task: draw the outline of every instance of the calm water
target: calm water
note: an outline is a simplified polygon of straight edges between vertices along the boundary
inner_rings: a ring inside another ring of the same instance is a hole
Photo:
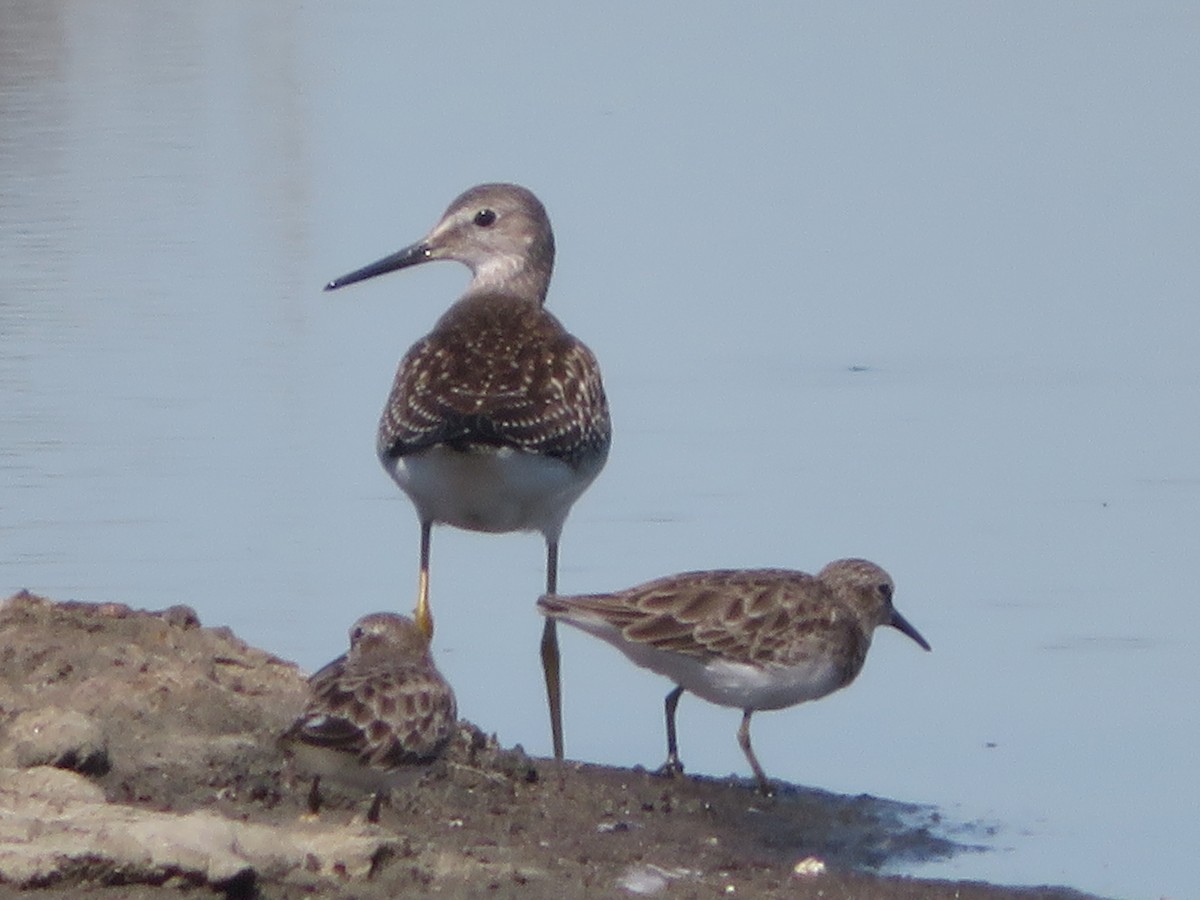
[[[157,608],[178,602],[311,669],[341,651],[350,621],[370,609],[411,607],[415,592],[416,517],[374,459],[373,429],[397,359],[460,291],[467,273],[446,263],[323,296],[324,281],[420,237],[458,191],[481,180],[518,180],[537,191],[552,212],[561,252],[550,304],[603,362],[617,436],[607,470],[577,506],[563,540],[563,590],[607,590],[690,567],[776,565],[813,569],[840,555],[867,555],[895,574],[899,607],[935,646],[925,655],[899,634],[881,632],[860,681],[823,702],[755,719],[756,751],[771,774],[826,789],[936,805],[966,840],[992,848],[923,869],[922,874],[1072,886],[1124,897],[1194,896],[1199,842],[1197,603],[1191,565],[1200,541],[1200,260],[1199,14],[1184,6],[917,5],[736,13],[719,5],[585,10],[469,4],[416,16],[388,3],[323,10],[300,4],[1,3],[0,34],[0,588]],[[532,604],[543,579],[541,538],[437,532],[433,546],[437,651],[467,717],[538,754],[549,752]],[[620,764],[661,762],[663,682],[581,635],[567,634],[564,648],[568,755]],[[748,774],[734,737],[739,715],[687,698],[679,709],[683,756],[692,772]]]

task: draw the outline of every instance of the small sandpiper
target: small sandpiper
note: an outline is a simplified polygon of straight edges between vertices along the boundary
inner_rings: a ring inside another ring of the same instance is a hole
[[[314,776],[308,798],[310,812],[317,814],[320,805],[319,782],[324,776],[352,788],[375,793],[366,820],[376,823],[383,800],[391,790],[415,779],[442,753],[453,736],[457,722],[456,702],[451,688],[438,671],[429,652],[429,638],[409,618],[391,613],[373,613],[359,619],[350,630],[350,650],[312,675],[309,680],[310,697],[305,710],[280,739],[285,751],[293,755],[301,770]]]
[[[377,450],[384,467],[415,505],[420,522],[420,565],[416,622],[430,636],[434,627],[428,601],[431,527],[437,522],[482,532],[539,531],[547,546],[546,593],[556,594],[559,538],[570,508],[602,470],[610,448],[611,424],[599,367],[591,351],[544,309],[555,253],[553,233],[544,207],[529,190],[512,184],[484,184],[459,195],[425,239],[327,284],[326,291],[431,260],[450,259],[466,264],[473,276],[464,294],[402,359],[378,429]],[[546,620],[541,648],[556,759],[563,756],[558,642],[553,620]]]
[[[930,645],[893,606],[894,581],[881,567],[859,558],[831,562],[816,576],[782,569],[702,571],[669,576],[616,593],[574,596],[542,596],[538,609],[549,618],[565,621],[614,645],[635,663],[670,678],[677,686],[665,698],[668,757],[661,771],[672,774],[682,772],[676,740],[675,711],[685,689],[712,703],[744,710],[738,740],[764,794],[771,794],[769,783],[751,747],[749,728],[753,711],[781,709],[825,696],[851,683],[863,667],[875,628],[884,624],[899,629],[927,651]]]

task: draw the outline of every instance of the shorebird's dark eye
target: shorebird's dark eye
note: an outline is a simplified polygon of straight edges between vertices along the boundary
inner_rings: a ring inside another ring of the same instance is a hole
[[[884,598],[889,602],[891,602],[893,598],[893,590],[891,585],[885,582],[878,585],[878,589]]]
[[[496,220],[496,213],[491,209],[483,209],[476,213],[474,219],[475,224],[481,227],[490,227]]]

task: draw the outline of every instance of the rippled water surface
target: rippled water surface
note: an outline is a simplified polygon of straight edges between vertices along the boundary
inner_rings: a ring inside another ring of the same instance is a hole
[[[342,651],[348,624],[367,610],[411,607],[416,588],[417,520],[374,458],[374,426],[398,358],[462,289],[466,271],[443,263],[323,295],[323,282],[420,237],[459,190],[483,180],[518,180],[538,192],[553,216],[560,253],[549,305],[595,351],[604,368],[617,434],[608,466],[567,523],[560,578],[564,591],[604,590],[695,567],[781,565],[813,570],[837,556],[867,555],[893,572],[898,606],[935,646],[927,655],[895,632],[880,633],[859,682],[821,703],[755,717],[755,750],[771,775],[830,790],[939,806],[950,832],[991,849],[923,868],[922,874],[1072,886],[1124,897],[1190,896],[1196,888],[1199,609],[1191,569],[1200,538],[1200,261],[1199,15],[1185,7],[915,5],[739,13],[718,4],[651,8],[460,5],[416,15],[392,5],[0,3],[0,589],[159,608],[178,602],[311,669]],[[549,752],[532,603],[543,580],[541,538],[438,531],[433,542],[437,654],[468,718],[535,753]],[[661,762],[663,683],[584,635],[564,636],[567,754],[617,764]],[[690,771],[748,774],[734,735],[740,716],[684,698],[679,740]]]

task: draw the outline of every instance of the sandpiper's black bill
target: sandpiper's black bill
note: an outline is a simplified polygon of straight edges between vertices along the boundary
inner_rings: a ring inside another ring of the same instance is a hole
[[[352,272],[335,279],[326,284],[324,291],[332,290],[396,270],[425,262],[431,258],[428,245],[424,242],[419,242]]]
[[[908,636],[924,649],[930,651],[931,647],[916,629],[898,612],[893,609],[891,621],[887,623]]]

